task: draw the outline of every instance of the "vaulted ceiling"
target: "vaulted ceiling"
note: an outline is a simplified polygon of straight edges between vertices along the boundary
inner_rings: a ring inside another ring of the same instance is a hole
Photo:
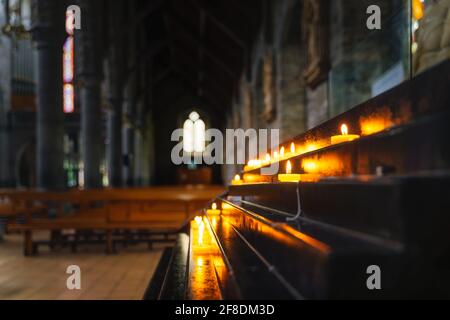
[[[158,94],[168,91],[168,95],[163,97],[165,101],[176,98],[172,96],[171,90],[166,90],[176,81],[183,84],[184,89],[206,102],[210,107],[223,110],[229,107],[238,82],[244,70],[248,65],[253,43],[260,29],[262,8],[265,1],[259,0],[156,0],[152,1],[144,0],[140,0],[136,3],[138,14],[126,24],[130,26],[137,23],[141,24],[145,31],[145,38],[141,43],[139,52],[142,58],[150,60],[152,90]]]

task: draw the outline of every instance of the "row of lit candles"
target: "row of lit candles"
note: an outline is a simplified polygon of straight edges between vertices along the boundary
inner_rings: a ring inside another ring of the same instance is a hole
[[[290,182],[309,181],[313,181],[317,179],[318,175],[318,174],[311,173],[307,173],[303,174],[292,173],[292,164],[290,160],[288,160],[286,164],[286,166],[285,173],[281,174],[278,174],[278,181],[283,182]],[[233,185],[240,185],[244,183],[244,182],[239,174],[236,174],[232,182]]]
[[[260,159],[250,160],[247,165],[244,169],[244,171],[254,170],[278,161],[288,159],[295,156],[299,155],[303,153],[313,151],[318,148],[311,146],[302,152],[297,152],[296,144],[293,141],[290,146],[290,152],[285,152],[285,148],[283,145],[278,151],[274,151],[273,156],[267,153],[264,159]],[[341,134],[330,137],[330,144],[333,145],[352,141],[357,139],[361,136],[354,134],[349,134],[348,127],[345,123],[341,127]]]

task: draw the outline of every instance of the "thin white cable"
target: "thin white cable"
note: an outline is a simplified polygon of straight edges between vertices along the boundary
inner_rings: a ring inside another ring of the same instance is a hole
[[[298,182],[296,190],[297,200],[297,213],[294,217],[290,217],[286,218],[286,221],[294,221],[300,218],[302,212],[301,205],[300,197],[299,186],[300,185]]]

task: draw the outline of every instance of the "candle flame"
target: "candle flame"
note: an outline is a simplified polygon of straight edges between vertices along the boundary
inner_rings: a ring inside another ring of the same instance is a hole
[[[290,161],[288,159],[286,166],[286,174],[291,174],[292,170],[292,166]]]
[[[270,154],[266,154],[266,161],[269,162],[271,161],[271,157]]]
[[[295,149],[295,144],[292,142],[290,146],[290,152],[293,154],[295,154],[296,148]]]
[[[217,208],[217,204],[216,203],[212,203],[212,207],[211,205],[212,210],[216,210]]]
[[[342,136],[343,135],[348,135],[348,126],[346,124],[342,124],[341,129]]]
[[[202,222],[202,217],[200,216],[196,216],[195,219],[195,223],[196,221],[197,225],[200,225]]]
[[[277,159],[278,159],[279,155],[277,151],[275,151],[274,154],[274,158]]]
[[[285,148],[283,147],[281,147],[280,152],[280,156],[283,157],[284,157],[285,152]]]
[[[236,181],[237,182],[241,180],[240,176],[238,173],[236,176],[235,174],[234,181]]]

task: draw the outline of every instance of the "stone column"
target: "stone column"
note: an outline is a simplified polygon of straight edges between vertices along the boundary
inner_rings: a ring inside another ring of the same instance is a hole
[[[120,35],[122,34],[120,28],[121,24],[119,20],[121,13],[122,1],[115,1],[111,3],[111,11],[109,15],[109,26],[110,36],[113,41],[110,45],[108,56],[108,92],[109,108],[107,116],[107,151],[108,173],[109,183],[111,187],[121,187],[123,183],[122,169],[123,165],[122,144],[122,131],[123,117],[122,113],[123,97],[123,83],[125,75],[124,43],[123,39]]]
[[[135,183],[134,168],[134,160],[135,152],[134,143],[136,127],[136,109],[139,80],[138,65],[140,61],[137,48],[140,34],[137,26],[128,30],[127,59],[127,69],[132,71],[128,71],[127,84],[125,92],[125,115],[127,122],[124,128],[124,135],[123,139],[124,145],[124,154],[127,160],[124,167],[124,174],[125,184],[132,187]],[[135,1],[128,2],[129,14],[128,20],[132,21],[137,14],[138,16],[138,8]]]
[[[108,98],[110,106],[107,116],[107,149],[108,171],[108,175],[110,186],[114,187],[118,187],[122,186],[122,166],[123,162],[122,153],[122,108],[123,100],[122,87],[120,83],[120,80],[113,76],[110,85],[109,98]],[[110,68],[110,73],[115,73],[114,68],[114,63],[111,63]]]
[[[62,100],[62,51],[65,29],[65,10],[60,1],[46,0],[33,0],[32,4],[33,8],[32,34],[37,48],[37,112],[36,116],[37,158],[37,187],[43,189],[62,189],[66,186],[63,166],[64,152],[63,147],[64,123]]]
[[[127,186],[134,186],[134,158],[135,154],[134,145],[136,109],[136,88],[137,84],[136,77],[136,73],[133,73],[130,78],[128,84],[127,89],[125,93],[125,99],[126,103],[125,107],[125,111],[127,122],[126,126],[124,128],[124,153],[127,158],[127,162],[124,170],[125,182]]]
[[[81,30],[75,32],[76,54],[77,63],[76,65],[80,91],[81,113],[81,146],[84,169],[84,178],[85,188],[98,188],[102,187],[102,179],[100,171],[100,166],[103,148],[101,118],[101,101],[100,84],[102,76],[102,70],[100,40],[101,16],[98,2],[86,0],[80,0],[78,2],[83,13],[83,25]]]

